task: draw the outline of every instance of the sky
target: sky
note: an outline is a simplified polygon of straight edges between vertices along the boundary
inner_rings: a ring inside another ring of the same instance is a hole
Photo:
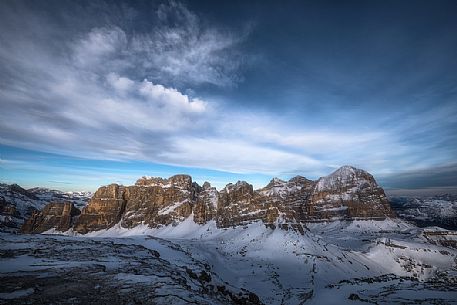
[[[265,186],[272,177],[289,178],[299,174],[313,180],[326,175],[343,165],[351,165],[367,170],[387,189],[457,189],[457,1],[103,1],[36,1],[2,0],[0,4],[0,181],[31,187],[40,186],[64,190],[95,190],[98,186],[114,182],[131,185],[142,175],[167,177],[179,173],[189,173],[199,184],[207,180],[219,188],[230,182],[246,179],[256,187]]]

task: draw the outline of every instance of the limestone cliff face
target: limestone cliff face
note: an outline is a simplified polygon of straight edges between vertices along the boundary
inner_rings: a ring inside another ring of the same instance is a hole
[[[260,219],[264,220],[266,218],[267,210],[267,206],[265,202],[261,200],[261,196],[253,190],[253,186],[244,181],[239,181],[234,184],[229,184],[219,193],[219,197],[216,222],[219,227],[227,227],[240,225],[252,221]]]
[[[125,211],[125,207],[124,192],[125,188],[116,184],[111,184],[111,185],[100,187],[89,202],[87,206],[83,209],[81,214],[75,223],[74,230],[80,233],[86,233],[90,231],[95,231],[111,227],[120,221]]]
[[[346,166],[327,176],[314,181],[298,176],[286,181],[275,178],[265,187],[255,191],[252,185],[243,181],[228,185],[219,192],[206,181],[201,187],[187,175],[177,175],[167,179],[159,178],[142,177],[132,186],[121,186],[114,184],[99,188],[74,224],[73,229],[80,233],[109,228],[119,223],[122,227],[131,228],[144,223],[152,228],[167,225],[175,225],[189,217],[201,225],[214,220],[219,228],[223,228],[242,225],[259,220],[272,228],[293,229],[303,233],[303,223],[314,221],[364,219],[382,219],[393,215],[383,190],[377,184],[373,177],[365,171]],[[56,226],[54,221],[40,227]],[[46,216],[49,210],[43,210],[42,215]],[[37,232],[40,230],[25,230],[29,232]],[[31,217],[30,222],[36,221]]]
[[[284,181],[276,178],[272,179],[268,185],[260,190],[259,193],[264,196],[264,200],[271,203],[278,211],[281,223],[295,223],[305,221],[308,215],[306,213],[305,208],[306,204],[309,200],[310,195],[315,186],[315,182],[300,176],[296,176],[288,181]]]
[[[308,207],[309,218],[315,220],[330,219],[379,218],[381,219],[393,215],[383,189],[378,186],[372,175],[362,170],[347,166],[344,166],[328,176],[319,179],[311,195]]]
[[[122,220],[122,225],[126,227],[133,227],[141,223],[146,224],[154,228],[159,224],[169,224],[176,220],[179,221],[187,217],[191,214],[191,209],[190,205],[191,197],[191,191],[174,187],[168,187],[164,188],[159,186],[146,187],[133,186],[125,188],[125,193],[126,206],[124,216]]]
[[[216,218],[217,212],[217,208],[219,200],[219,194],[216,188],[210,186],[209,182],[205,182],[200,190],[196,188],[197,192],[198,190],[197,194],[196,201],[193,207],[194,221],[199,224],[203,224],[207,222]]]
[[[75,226],[75,231],[83,233],[104,228],[109,228],[120,222],[122,227],[131,228],[143,223],[152,227],[179,223],[191,215],[192,209],[196,194],[195,186],[192,182],[191,176],[185,175],[176,175],[168,179],[143,177],[138,180],[135,185],[126,187],[113,184],[109,186],[100,188],[79,217]]]
[[[41,233],[50,229],[54,228],[59,231],[67,231],[72,227],[74,218],[80,214],[79,209],[75,208],[72,203],[50,203],[44,207],[42,211],[38,212],[39,211],[34,212],[30,218],[24,223],[21,229],[21,233]]]

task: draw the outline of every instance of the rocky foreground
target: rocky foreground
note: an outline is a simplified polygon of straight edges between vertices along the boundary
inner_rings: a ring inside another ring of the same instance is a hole
[[[253,186],[243,181],[228,185],[219,192],[206,181],[201,187],[187,175],[176,175],[168,179],[143,177],[132,186],[124,186],[116,184],[100,187],[86,206],[80,211],[71,203],[51,203],[39,212],[35,212],[22,227],[22,233],[41,233],[53,228],[59,231],[72,231],[84,234],[93,231],[111,228],[117,224],[125,228],[132,228],[142,224],[154,228],[180,223],[192,215],[193,221],[198,224],[204,224],[214,220],[219,228],[234,227],[251,223],[260,220],[268,227],[295,230],[303,234],[303,223],[340,220],[369,219],[383,220],[393,214],[383,189],[379,187],[372,175],[362,170],[348,166],[344,166],[327,176],[314,181],[298,176],[286,181],[275,178],[266,187],[254,191]]]
[[[257,295],[242,288],[234,287],[224,282],[211,270],[210,266],[201,261],[194,260],[189,252],[178,245],[161,239],[150,237],[135,241],[128,239],[82,239],[54,236],[22,236],[0,233],[0,280],[2,284],[0,288],[0,304],[99,304],[103,305],[128,304],[224,304],[257,305],[262,304]]]
[[[259,220],[250,224],[233,228],[217,228],[214,220],[200,226],[189,218],[175,226],[171,225],[152,229],[145,225],[132,229],[122,228],[119,224],[109,229],[73,236],[35,234],[0,234],[0,304],[149,304],[153,305],[184,304],[269,304],[274,305],[321,304],[457,304],[457,251],[449,241],[457,237],[448,231],[436,232],[415,227],[400,220],[358,220],[308,223],[304,233],[268,228]]]

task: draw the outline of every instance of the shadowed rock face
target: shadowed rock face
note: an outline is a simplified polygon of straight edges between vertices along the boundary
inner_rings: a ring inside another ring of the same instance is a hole
[[[154,227],[178,223],[191,216],[196,223],[203,224],[214,219],[220,228],[243,225],[253,221],[262,220],[267,226],[303,231],[302,223],[313,221],[323,221],[343,219],[382,219],[393,215],[383,190],[369,173],[346,165],[327,176],[314,181],[298,176],[286,181],[275,178],[265,187],[255,191],[252,185],[243,181],[228,185],[219,192],[206,181],[201,187],[187,175],[177,175],[167,179],[142,177],[132,186],[125,187],[113,184],[99,188],[89,203],[84,209],[74,225],[74,230],[81,233],[109,228],[120,222],[122,227],[130,228],[143,224]],[[42,228],[49,227],[49,224],[36,226]],[[39,232],[38,228],[30,232]]]
[[[59,231],[65,231],[69,230],[72,226],[74,217],[79,215],[80,213],[79,209],[75,208],[72,203],[50,203],[45,206],[41,212],[34,212],[30,218],[25,222],[21,229],[21,233],[40,233],[48,230],[54,228]]]
[[[3,215],[19,216],[19,214],[14,205],[10,204],[2,197],[0,197],[0,213]]]
[[[216,218],[217,212],[217,206],[219,199],[219,193],[214,186],[212,188],[209,182],[205,182],[202,187],[197,194],[196,201],[193,207],[194,221],[199,224],[203,224],[207,222]]]

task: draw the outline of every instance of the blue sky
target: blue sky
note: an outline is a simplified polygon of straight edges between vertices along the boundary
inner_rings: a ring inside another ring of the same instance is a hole
[[[178,173],[190,173],[197,182],[210,181],[219,187],[239,179],[247,180],[259,188],[275,176],[289,178],[299,174],[313,179],[328,174],[341,165],[349,164],[368,170],[387,188],[448,188],[457,186],[457,25],[455,1],[394,1],[228,1],[224,3],[211,1],[107,1],[1,1],[0,7],[0,172],[2,181],[15,182],[29,187],[38,185],[67,190],[93,189],[111,182],[129,184],[142,175],[167,176]]]

